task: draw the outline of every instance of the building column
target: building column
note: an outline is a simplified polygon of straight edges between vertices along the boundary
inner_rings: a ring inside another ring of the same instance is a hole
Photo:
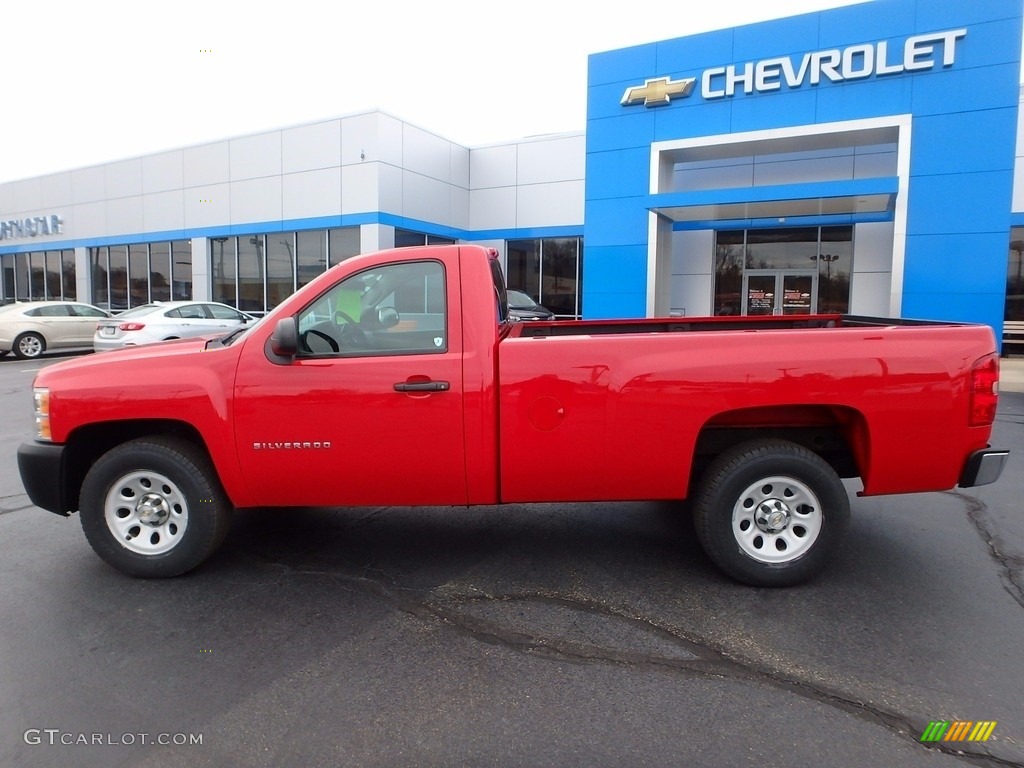
[[[210,273],[208,238],[204,237],[191,237],[192,276],[192,299],[206,301],[212,299],[212,284]]]
[[[78,301],[91,304],[94,302],[93,287],[93,278],[91,266],[89,259],[89,249],[86,247],[74,247],[75,261],[75,270],[76,296]]]
[[[395,244],[394,227],[380,224],[366,224],[360,226],[360,253],[363,254],[393,248]]]

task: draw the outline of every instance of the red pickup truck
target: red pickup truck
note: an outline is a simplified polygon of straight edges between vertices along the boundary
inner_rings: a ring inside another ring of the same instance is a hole
[[[491,505],[522,502],[691,499],[697,534],[712,560],[730,576],[749,585],[778,586],[798,583],[819,571],[839,544],[849,515],[849,497],[841,478],[860,478],[863,495],[932,491],[994,482],[1008,453],[988,447],[997,401],[998,363],[992,331],[985,326],[836,315],[509,323],[502,272],[494,250],[458,245],[391,250],[352,258],[320,275],[260,322],[221,338],[168,342],[55,364],[41,371],[34,382],[36,438],[18,449],[21,476],[33,504],[65,516],[78,509],[86,538],[104,561],[133,576],[170,577],[197,567],[219,547],[234,508],[359,505]]]

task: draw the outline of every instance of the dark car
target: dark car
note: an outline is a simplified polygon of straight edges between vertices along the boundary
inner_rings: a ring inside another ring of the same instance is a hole
[[[553,312],[537,303],[526,293],[516,290],[507,290],[509,310],[509,318],[513,321],[525,321],[554,320],[555,316]]]

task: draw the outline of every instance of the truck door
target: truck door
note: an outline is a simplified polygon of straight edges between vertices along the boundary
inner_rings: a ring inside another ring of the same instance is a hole
[[[246,345],[236,380],[235,427],[241,471],[260,505],[293,505],[464,504],[467,500],[463,417],[462,344],[458,272],[438,260],[387,262],[346,278],[296,312],[300,352],[291,362],[274,361],[261,344]]]

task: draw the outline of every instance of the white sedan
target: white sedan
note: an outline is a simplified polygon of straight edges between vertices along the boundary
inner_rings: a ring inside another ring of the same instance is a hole
[[[88,347],[96,330],[98,322],[111,316],[106,311],[84,303],[65,301],[38,301],[12,304],[0,307],[0,357],[12,352],[20,359],[38,358],[47,349],[77,347]]]
[[[222,335],[247,324],[255,322],[255,318],[227,305],[215,302],[189,301],[171,301],[143,305],[130,309],[100,323],[96,328],[92,347],[98,352],[165,341],[175,339]]]

